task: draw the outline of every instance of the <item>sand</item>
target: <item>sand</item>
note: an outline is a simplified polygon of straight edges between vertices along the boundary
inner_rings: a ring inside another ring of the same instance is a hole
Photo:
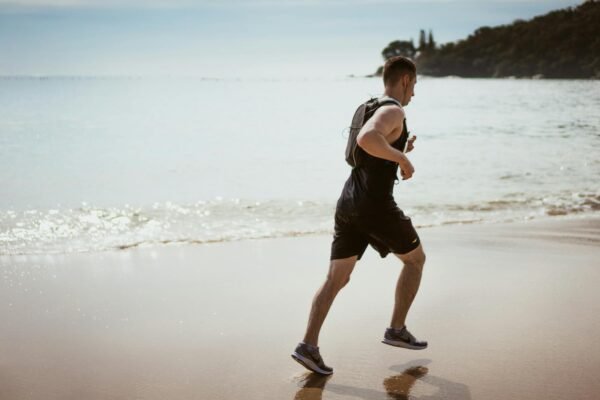
[[[552,218],[522,223],[445,226],[419,230],[428,256],[420,291],[407,320],[409,328],[418,338],[429,340],[430,348],[419,352],[385,346],[380,342],[391,315],[394,287],[401,265],[393,256],[383,259],[370,249],[354,271],[350,284],[340,293],[323,328],[320,344],[324,358],[336,371],[328,380],[307,373],[289,355],[303,334],[312,296],[323,280],[328,267],[330,236],[256,240],[205,245],[166,246],[97,253],[44,256],[0,257],[0,400],[45,399],[407,399],[599,399],[600,389],[600,217],[579,218]]]

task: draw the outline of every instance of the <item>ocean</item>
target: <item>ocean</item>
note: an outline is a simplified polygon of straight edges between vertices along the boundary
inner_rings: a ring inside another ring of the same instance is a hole
[[[247,79],[155,78],[33,77],[0,79],[0,255],[47,254],[98,251],[180,243],[198,243],[332,233],[335,203],[350,170],[344,159],[348,127],[356,106],[370,97],[382,94],[380,78],[300,79]],[[396,201],[417,227],[463,223],[487,223],[598,213],[600,209],[600,81],[561,80],[428,78],[419,76],[412,102],[406,108],[408,128],[417,138],[414,151],[408,155],[416,169],[413,179],[399,182],[395,188]]]

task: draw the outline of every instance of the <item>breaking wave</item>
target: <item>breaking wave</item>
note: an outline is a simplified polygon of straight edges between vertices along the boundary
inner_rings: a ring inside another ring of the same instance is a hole
[[[169,203],[158,203],[146,208],[138,208],[127,206],[111,208],[94,207],[84,204],[79,208],[14,211],[0,211],[0,255],[39,254],[50,254],[130,249],[134,247],[173,244],[197,244],[251,239],[285,237],[331,233],[333,229],[333,216],[335,204],[330,202],[276,200],[261,202],[237,199],[219,199],[184,205]],[[422,204],[402,208],[418,227],[466,223],[515,221],[553,216],[596,212],[600,210],[600,191],[580,193],[564,192],[541,197],[528,197],[517,192],[503,198],[470,204]]]

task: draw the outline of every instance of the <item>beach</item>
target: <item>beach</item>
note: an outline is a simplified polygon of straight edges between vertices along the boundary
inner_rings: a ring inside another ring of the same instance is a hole
[[[330,235],[260,239],[196,245],[147,246],[124,250],[50,255],[1,256],[0,311],[2,322],[0,366],[0,399],[338,399],[347,398],[370,399],[408,398],[421,399],[597,399],[600,394],[600,349],[595,342],[600,335],[600,295],[596,288],[600,278],[600,217],[595,215],[556,217],[524,222],[450,225],[419,230],[428,257],[420,290],[408,316],[407,325],[418,338],[430,341],[428,350],[412,351],[386,346],[380,342],[391,315],[394,287],[401,265],[392,255],[383,260],[371,249],[357,265],[349,285],[340,292],[323,327],[319,345],[325,361],[336,370],[328,379],[309,374],[289,356],[303,335],[312,297],[327,273]]]
[[[0,400],[307,400],[342,399],[533,400],[600,400],[600,191],[600,78],[599,63],[592,8],[573,1],[436,3],[408,2],[344,2],[118,1],[0,0],[0,47],[12,56],[0,59]],[[427,255],[420,289],[406,319],[408,331],[430,346],[417,352],[381,343],[391,318],[402,262],[369,248],[331,308],[319,336],[320,353],[335,373],[326,377],[309,372],[290,356],[304,336],[314,295],[327,277],[337,207],[350,191],[361,215],[376,215],[395,204],[412,221]],[[385,95],[398,100],[403,110],[382,110],[370,121],[356,121],[356,109]],[[352,167],[345,158],[358,122],[363,124],[361,147],[380,161]],[[411,138],[406,152],[412,168],[386,145],[398,132]]]

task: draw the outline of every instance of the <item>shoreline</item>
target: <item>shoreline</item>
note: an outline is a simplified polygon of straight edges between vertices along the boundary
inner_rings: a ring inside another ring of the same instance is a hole
[[[312,297],[327,273],[330,239],[328,235],[218,243],[202,246],[164,246],[107,252],[33,256],[10,260],[0,256],[0,316],[3,322],[0,364],[0,397],[18,400],[78,398],[93,399],[217,399],[346,398],[383,399],[404,394],[417,398],[446,399],[562,399],[566,398],[595,399],[600,391],[600,351],[593,344],[600,333],[600,298],[595,285],[600,279],[600,218],[553,218],[516,223],[454,225],[419,229],[428,257],[421,287],[407,320],[409,328],[418,337],[429,341],[431,348],[418,352],[392,348],[380,343],[391,312],[395,283],[401,264],[392,256],[382,259],[370,249],[356,267],[349,285],[339,294],[323,327],[320,344],[323,357],[336,371],[328,381],[310,375],[288,356],[302,336]]]
[[[99,249],[92,248],[83,250],[65,251],[42,251],[5,254],[0,254],[0,262],[7,262],[14,258],[54,256],[66,256],[74,254],[89,254],[89,255],[141,249],[141,250],[156,249],[174,246],[185,246],[210,245],[222,243],[251,242],[258,240],[288,239],[310,237],[330,237],[333,233],[333,226],[331,229],[311,232],[302,232],[267,234],[263,236],[231,238],[201,239],[167,239],[155,241],[141,241],[121,244],[114,247]],[[581,212],[570,214],[547,215],[540,217],[532,217],[527,219],[503,220],[477,220],[449,221],[436,224],[414,224],[417,230],[474,225],[494,225],[518,224],[531,224],[544,223],[544,221],[575,221],[585,219],[600,219],[600,210],[588,212]]]

